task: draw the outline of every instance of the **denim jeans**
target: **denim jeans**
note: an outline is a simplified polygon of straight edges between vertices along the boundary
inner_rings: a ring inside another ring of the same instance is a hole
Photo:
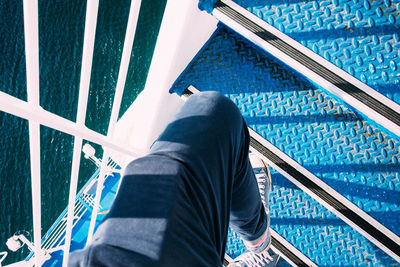
[[[92,243],[85,248],[72,254],[70,260],[70,266],[221,266],[223,260],[229,225],[246,240],[255,240],[266,232],[268,219],[263,207],[258,190],[256,179],[248,158],[249,146],[249,134],[244,120],[235,104],[217,92],[204,92],[190,97],[172,121],[153,145],[149,154],[130,163],[127,167],[118,193],[110,211],[97,230]]]

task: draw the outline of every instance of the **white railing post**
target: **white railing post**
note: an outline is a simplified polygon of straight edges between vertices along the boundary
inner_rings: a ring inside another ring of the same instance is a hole
[[[85,125],[85,121],[87,108],[87,103],[89,91],[91,72],[95,38],[99,0],[89,0],[87,3],[85,25],[83,49],[81,71],[77,117],[77,124],[83,126]],[[82,142],[82,138],[74,136],[73,158],[70,184],[67,221],[65,241],[63,263],[64,267],[68,265],[73,223],[74,209],[77,187],[81,154]]]
[[[38,12],[38,4],[37,0],[24,0],[23,3],[24,27],[25,45],[26,70],[27,84],[27,93],[28,101],[31,105],[38,106],[40,105],[39,100],[39,35]],[[40,126],[37,122],[29,121],[29,133],[30,155],[32,198],[33,229],[34,238],[35,266],[41,266],[41,190],[40,185],[41,181],[40,174]]]
[[[132,0],[131,3],[124,43],[123,52],[122,54],[115,95],[107,133],[107,137],[111,139],[113,134],[118,117],[125,84],[128,69],[130,60],[135,33],[141,4],[141,0]],[[99,207],[99,204],[103,187],[108,159],[111,151],[106,147],[103,152],[102,164],[96,190],[95,202],[91,219],[87,240],[87,244],[91,242],[93,234]]]

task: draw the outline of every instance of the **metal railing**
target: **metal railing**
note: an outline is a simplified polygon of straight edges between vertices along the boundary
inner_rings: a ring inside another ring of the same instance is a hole
[[[83,139],[96,143],[104,147],[103,157],[93,205],[93,210],[88,235],[87,242],[92,241],[96,218],[98,214],[99,203],[105,177],[107,173],[107,161],[112,150],[137,157],[136,153],[116,144],[111,140],[118,117],[129,64],[141,2],[141,0],[132,0],[130,10],[117,83],[107,135],[103,135],[89,129],[85,125],[91,71],[95,37],[99,0],[88,0],[87,4],[80,84],[77,117],[76,123],[44,110],[40,107],[39,96],[39,39],[38,0],[23,0],[23,5],[27,88],[28,101],[24,101],[0,91],[0,110],[18,117],[29,120],[29,134],[31,177],[34,253],[34,266],[40,266],[43,262],[42,256],[41,231],[41,203],[40,150],[40,124],[74,136],[74,142],[71,177],[70,183],[68,209],[65,228],[66,232],[64,250],[63,266],[67,266],[68,262],[74,215],[82,208],[76,205],[76,195],[81,152]]]

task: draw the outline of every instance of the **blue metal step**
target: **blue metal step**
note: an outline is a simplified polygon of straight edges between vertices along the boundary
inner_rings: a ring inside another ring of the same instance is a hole
[[[274,56],[306,77],[316,84],[322,86],[326,91],[345,102],[358,109],[358,111],[396,135],[400,137],[400,105],[392,101],[367,85],[363,83],[317,54],[313,52],[296,41],[275,28],[230,0],[220,0],[215,5],[213,13],[219,20],[267,52]]]
[[[276,1],[244,1],[236,0],[235,2],[247,8],[251,12],[337,66],[396,102],[400,104],[400,20],[399,16],[400,0],[332,0],[310,1],[292,1],[288,0]]]
[[[272,174],[273,182],[273,189],[270,197],[271,217],[271,227],[288,241],[296,247],[306,256],[311,259],[319,266],[338,266],[349,265],[354,266],[358,265],[363,266],[389,266],[396,263],[393,259],[382,251],[376,250],[375,246],[364,237],[349,226],[309,196],[297,188],[281,175],[275,172]],[[235,232],[230,231],[227,246],[227,253],[233,258],[237,257],[246,250],[242,242]],[[278,266],[288,266],[287,262],[281,260]]]
[[[237,34],[221,26],[173,86],[172,91],[183,92],[190,84],[201,90],[217,90],[229,96],[240,108],[248,124],[265,138],[356,205],[365,211],[390,230],[399,236],[400,209],[399,140],[383,131],[343,103],[334,99],[323,90],[259,49]],[[322,206],[313,200],[279,175],[274,176],[280,187],[274,188],[271,200],[277,212],[272,221],[272,228],[293,243],[296,247],[317,264],[324,265],[347,265],[357,261],[361,264],[395,264],[394,260]],[[239,249],[229,252],[235,256],[243,247],[232,245]],[[342,248],[336,249],[337,242],[342,244]]]

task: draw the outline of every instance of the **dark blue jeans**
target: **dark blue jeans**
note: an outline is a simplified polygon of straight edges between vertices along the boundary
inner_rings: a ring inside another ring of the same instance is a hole
[[[126,169],[118,194],[108,216],[99,227],[91,244],[83,250],[73,253],[70,260],[71,266],[221,266],[223,259],[229,225],[246,240],[255,240],[265,233],[267,226],[267,218],[259,194],[255,177],[248,158],[249,144],[249,134],[245,123],[237,107],[227,98],[216,92],[204,92],[190,97],[172,122],[168,126],[153,145],[150,154],[131,162]]]

